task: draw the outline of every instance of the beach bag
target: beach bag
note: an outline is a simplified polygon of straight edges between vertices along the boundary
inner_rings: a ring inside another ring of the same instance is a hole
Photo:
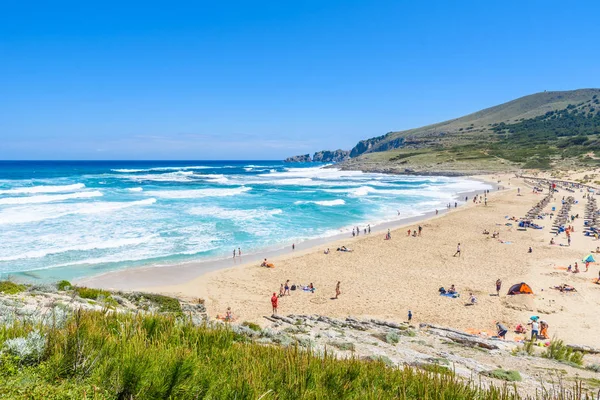
[[[295,291],[296,289],[296,285],[292,285],[291,288],[292,291]]]

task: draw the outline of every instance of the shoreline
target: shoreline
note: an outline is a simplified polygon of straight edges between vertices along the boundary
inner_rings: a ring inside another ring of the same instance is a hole
[[[296,243],[296,250],[290,251],[293,241],[267,247],[239,257],[218,258],[165,265],[144,266],[117,270],[82,278],[74,279],[72,283],[89,287],[128,291],[144,289],[152,286],[181,284],[209,273],[225,269],[254,265],[266,258],[276,261],[282,257],[293,256],[320,250],[320,246],[340,242],[344,240],[358,240],[365,237],[364,233],[355,238],[349,236],[351,232],[341,232],[343,228],[339,228],[340,233],[334,235],[307,239]],[[399,219],[376,222],[371,225],[371,235],[384,232],[388,230],[396,230],[418,222],[425,222],[463,208],[469,204],[460,199],[467,195],[471,200],[475,194],[480,194],[481,190],[456,192],[452,200],[458,203],[458,208],[440,209],[437,216],[435,210],[426,211],[419,215]],[[470,180],[482,182],[490,186],[490,195],[507,189],[500,190],[497,182],[492,182],[491,176],[471,176]]]

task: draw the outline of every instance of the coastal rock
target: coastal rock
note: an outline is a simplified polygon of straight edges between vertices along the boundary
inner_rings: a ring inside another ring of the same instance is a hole
[[[303,162],[311,162],[312,160],[310,154],[304,154],[306,155],[301,155],[289,157],[284,160],[284,162],[288,163]]]
[[[346,160],[350,158],[349,151],[345,150],[337,149],[339,150],[331,151],[327,150],[316,152],[311,159],[315,162],[341,162]]]

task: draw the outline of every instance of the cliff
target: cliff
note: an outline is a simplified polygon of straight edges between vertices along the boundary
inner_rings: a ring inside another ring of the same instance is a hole
[[[350,159],[350,152],[345,150],[338,149],[334,151],[329,151],[327,150],[316,152],[313,156],[312,160],[315,162],[340,162]]]
[[[284,160],[284,162],[288,163],[299,162],[311,162],[312,160],[310,154],[304,154],[306,155],[301,155],[289,157]]]

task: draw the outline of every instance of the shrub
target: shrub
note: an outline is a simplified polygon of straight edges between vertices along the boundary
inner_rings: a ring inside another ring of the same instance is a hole
[[[44,351],[46,343],[45,337],[38,331],[30,331],[26,337],[19,337],[6,340],[4,344],[4,347],[8,353],[19,358],[21,362],[29,364],[37,362],[41,357]]]
[[[0,292],[7,294],[16,294],[21,292],[25,290],[27,286],[19,284],[6,280],[4,281],[0,281]]]
[[[66,280],[62,280],[58,282],[57,283],[56,285],[58,290],[63,291],[68,290],[72,288],[72,284],[68,281]]]
[[[493,378],[511,382],[517,382],[523,380],[519,372],[515,370],[495,369],[497,370],[488,371],[482,374]]]
[[[346,351],[355,351],[355,347],[354,343],[350,342],[335,342],[333,341],[328,343],[329,345],[339,349],[339,350]]]
[[[600,373],[600,364],[598,364],[594,363],[587,366],[586,369],[591,370],[595,372],[596,372]]]
[[[247,327],[252,330],[256,332],[260,332],[262,330],[260,326],[258,324],[247,321],[243,321],[242,325]]]
[[[385,341],[389,344],[396,344],[398,343],[400,339],[398,334],[397,333],[392,331],[393,332],[388,332],[385,338],[386,339]]]
[[[87,299],[97,300],[100,298],[106,298],[110,297],[110,292],[106,291],[107,290],[98,289],[83,287],[75,287],[75,290],[78,295],[82,298]]]
[[[563,362],[572,363],[578,365],[583,365],[583,358],[584,354],[582,352],[576,351],[569,347],[564,344],[563,340],[552,340],[550,346],[542,353],[542,357],[552,359]]]

